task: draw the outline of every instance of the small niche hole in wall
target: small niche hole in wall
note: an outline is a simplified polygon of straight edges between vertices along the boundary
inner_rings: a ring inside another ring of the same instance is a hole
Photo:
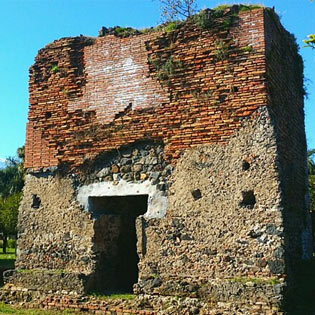
[[[46,120],[47,119],[51,118],[52,115],[51,112],[46,112],[45,115]]]
[[[228,95],[220,95],[219,98],[219,102],[224,102],[227,96]]]
[[[39,197],[35,194],[33,194],[32,197],[32,203],[31,207],[35,209],[38,209],[40,207],[41,203],[41,201]]]
[[[256,200],[253,189],[249,191],[243,191],[242,194],[242,201],[240,202],[240,206],[243,207],[247,208],[252,209],[256,203]]]
[[[250,167],[250,163],[245,160],[242,162],[242,170],[245,171],[249,169]]]
[[[195,201],[200,199],[202,196],[201,191],[199,189],[195,189],[197,190],[194,190],[191,192],[193,197]]]

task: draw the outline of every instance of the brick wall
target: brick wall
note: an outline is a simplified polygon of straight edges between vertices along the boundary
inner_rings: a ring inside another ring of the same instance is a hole
[[[250,10],[233,17],[228,13],[223,17],[215,19],[213,27],[209,29],[200,29],[191,20],[182,27],[167,33],[160,32],[135,36],[123,39],[110,35],[93,40],[82,37],[60,39],[40,50],[34,64],[30,70],[30,105],[27,130],[25,167],[35,169],[66,163],[73,167],[81,166],[85,159],[93,159],[98,153],[117,148],[122,145],[149,138],[162,140],[166,144],[165,157],[169,160],[177,159],[184,149],[198,144],[224,142],[240,127],[242,119],[251,115],[258,107],[266,104],[265,72],[264,16],[263,9]],[[167,63],[171,63],[173,73],[166,78],[161,69]],[[226,18],[230,19],[231,25],[226,28]]]

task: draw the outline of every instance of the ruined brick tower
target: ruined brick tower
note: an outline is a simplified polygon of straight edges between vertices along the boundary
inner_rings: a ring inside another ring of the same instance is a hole
[[[199,309],[208,308],[207,303],[230,302],[243,308],[262,305],[267,309],[278,309],[285,298],[285,285],[293,281],[296,269],[302,260],[311,257],[311,233],[307,202],[306,155],[303,103],[303,65],[292,36],[284,30],[274,12],[269,9],[235,6],[224,10],[203,11],[186,22],[125,37],[122,29],[106,30],[101,38],[80,37],[59,39],[40,50],[30,71],[30,106],[28,115],[25,165],[28,173],[19,215],[19,233],[16,269],[6,280],[19,286],[41,291],[63,291],[85,293],[92,290],[134,292],[139,295],[146,294],[156,301],[162,296],[169,297],[176,296],[199,300]]]

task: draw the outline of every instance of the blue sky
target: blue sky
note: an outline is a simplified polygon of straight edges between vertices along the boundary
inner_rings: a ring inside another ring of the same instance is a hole
[[[1,43],[0,54],[0,159],[15,155],[17,147],[23,145],[25,140],[25,126],[27,118],[28,102],[28,69],[33,63],[38,50],[54,40],[63,37],[82,35],[96,36],[102,25],[107,27],[116,25],[140,28],[155,26],[160,23],[159,1],[145,0],[0,0],[1,7],[0,14],[0,39]],[[258,1],[246,1],[242,3],[259,3],[270,7],[275,6],[276,10],[280,16],[282,24],[297,37],[298,45],[303,46],[302,41],[307,34],[315,33],[315,2],[312,3],[308,0],[262,0]],[[300,51],[305,63],[305,74],[308,97],[305,101],[306,134],[309,148],[315,148],[315,50],[302,48]],[[198,0],[199,8],[213,7],[223,3],[239,3],[235,1]]]

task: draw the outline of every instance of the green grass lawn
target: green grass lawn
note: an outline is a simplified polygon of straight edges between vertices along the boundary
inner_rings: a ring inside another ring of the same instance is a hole
[[[0,286],[4,285],[3,284],[3,277],[2,275],[4,271],[10,269],[14,269],[15,261],[15,250],[12,248],[7,248],[7,253],[5,254],[4,255],[1,247],[0,252]],[[0,314],[2,314],[2,311],[0,311]]]
[[[29,315],[45,315],[43,314],[52,315],[58,315],[79,314],[83,314],[72,310],[57,311],[55,310],[45,310],[27,309],[19,307],[16,307],[2,303],[0,303],[0,315],[5,314]],[[1,273],[5,270],[14,268],[14,264],[16,256],[15,255],[15,250],[12,248],[7,248],[7,253],[5,254],[4,255],[1,247],[0,252],[0,271]],[[0,276],[0,286],[3,284],[2,273]]]
[[[7,248],[6,252],[7,250],[7,254],[14,254],[15,253],[15,249],[13,248]],[[3,252],[3,248],[1,246],[0,248],[0,254],[4,253]]]
[[[7,253],[5,254],[4,255],[1,247],[0,252],[0,269],[3,270],[10,269],[14,268],[15,256],[15,250],[12,248],[7,248]]]
[[[108,294],[108,295],[100,293],[92,293],[88,295],[99,299],[112,300],[122,299],[125,300],[132,300],[136,298],[136,295],[127,293],[120,293]]]
[[[8,253],[4,254],[3,253],[2,247],[0,250],[0,260],[15,260],[16,256],[15,258],[15,249],[13,248],[7,248],[6,252]]]
[[[51,315],[62,315],[77,314],[81,314],[83,313],[76,312],[73,310],[55,311],[57,310],[46,310],[24,309],[17,307],[10,306],[3,303],[0,303],[0,314],[8,314],[27,315],[42,315],[46,314]]]

